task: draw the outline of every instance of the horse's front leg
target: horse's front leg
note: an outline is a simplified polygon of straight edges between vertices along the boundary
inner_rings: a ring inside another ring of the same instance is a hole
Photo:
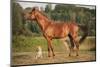
[[[50,46],[52,53],[53,56],[55,56],[54,51],[52,45],[52,38],[50,41]]]
[[[48,38],[47,37],[48,45],[48,57],[50,57],[50,51],[52,51],[52,55],[55,56],[54,51],[52,45],[51,41],[52,43],[52,39]]]
[[[50,42],[50,41],[46,34],[44,33],[43,35],[47,41],[48,45],[47,43],[48,47],[48,57],[50,57],[50,44],[49,46]]]
[[[50,54],[50,44],[49,46],[50,43],[48,39],[47,41],[48,43],[48,57],[52,56]]]

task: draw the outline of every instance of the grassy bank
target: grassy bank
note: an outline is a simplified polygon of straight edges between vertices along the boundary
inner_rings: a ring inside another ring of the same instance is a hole
[[[12,39],[12,52],[34,52],[35,51],[37,46],[40,45],[43,49],[43,51],[47,51],[47,42],[45,38],[43,37],[32,37],[18,36],[13,36]],[[85,42],[80,45],[80,50],[95,50],[95,37],[86,37],[88,38],[84,41]],[[62,42],[58,39],[54,39],[53,42],[53,46],[55,51],[65,51],[66,50]]]

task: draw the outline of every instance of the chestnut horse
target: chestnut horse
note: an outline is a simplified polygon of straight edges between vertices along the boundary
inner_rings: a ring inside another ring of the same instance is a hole
[[[51,41],[53,40],[51,39],[61,39],[66,47],[69,51],[69,56],[70,56],[72,51],[74,48],[75,46],[76,50],[75,49],[76,53],[76,56],[80,55],[78,54],[79,48],[79,43],[80,43],[85,39],[87,34],[86,33],[85,29],[86,27],[79,25],[74,22],[59,22],[51,20],[46,16],[42,13],[44,12],[38,10],[38,8],[33,8],[31,12],[26,14],[25,15],[24,17],[29,20],[36,20],[41,29],[43,33],[43,35],[46,39],[48,43],[48,55],[50,58],[51,54],[52,51],[52,55],[55,56],[52,45]],[[83,28],[82,29],[85,33],[85,34],[80,40],[80,41],[77,39],[79,30],[79,28]],[[66,43],[66,40],[67,36],[69,37],[71,44],[70,48]]]

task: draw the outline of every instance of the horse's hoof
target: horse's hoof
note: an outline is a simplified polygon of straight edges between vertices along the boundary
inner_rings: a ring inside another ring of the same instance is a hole
[[[75,56],[80,56],[78,54]]]
[[[49,54],[48,57],[51,57]]]
[[[55,56],[55,54],[52,55]]]
[[[47,56],[50,57],[50,56],[51,55]]]
[[[70,53],[69,56],[71,56]]]

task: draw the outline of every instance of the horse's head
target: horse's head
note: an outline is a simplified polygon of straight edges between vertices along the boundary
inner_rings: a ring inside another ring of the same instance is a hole
[[[31,11],[31,12],[25,14],[24,16],[26,20],[36,20],[36,13],[38,10],[37,6],[36,8],[35,6]]]

